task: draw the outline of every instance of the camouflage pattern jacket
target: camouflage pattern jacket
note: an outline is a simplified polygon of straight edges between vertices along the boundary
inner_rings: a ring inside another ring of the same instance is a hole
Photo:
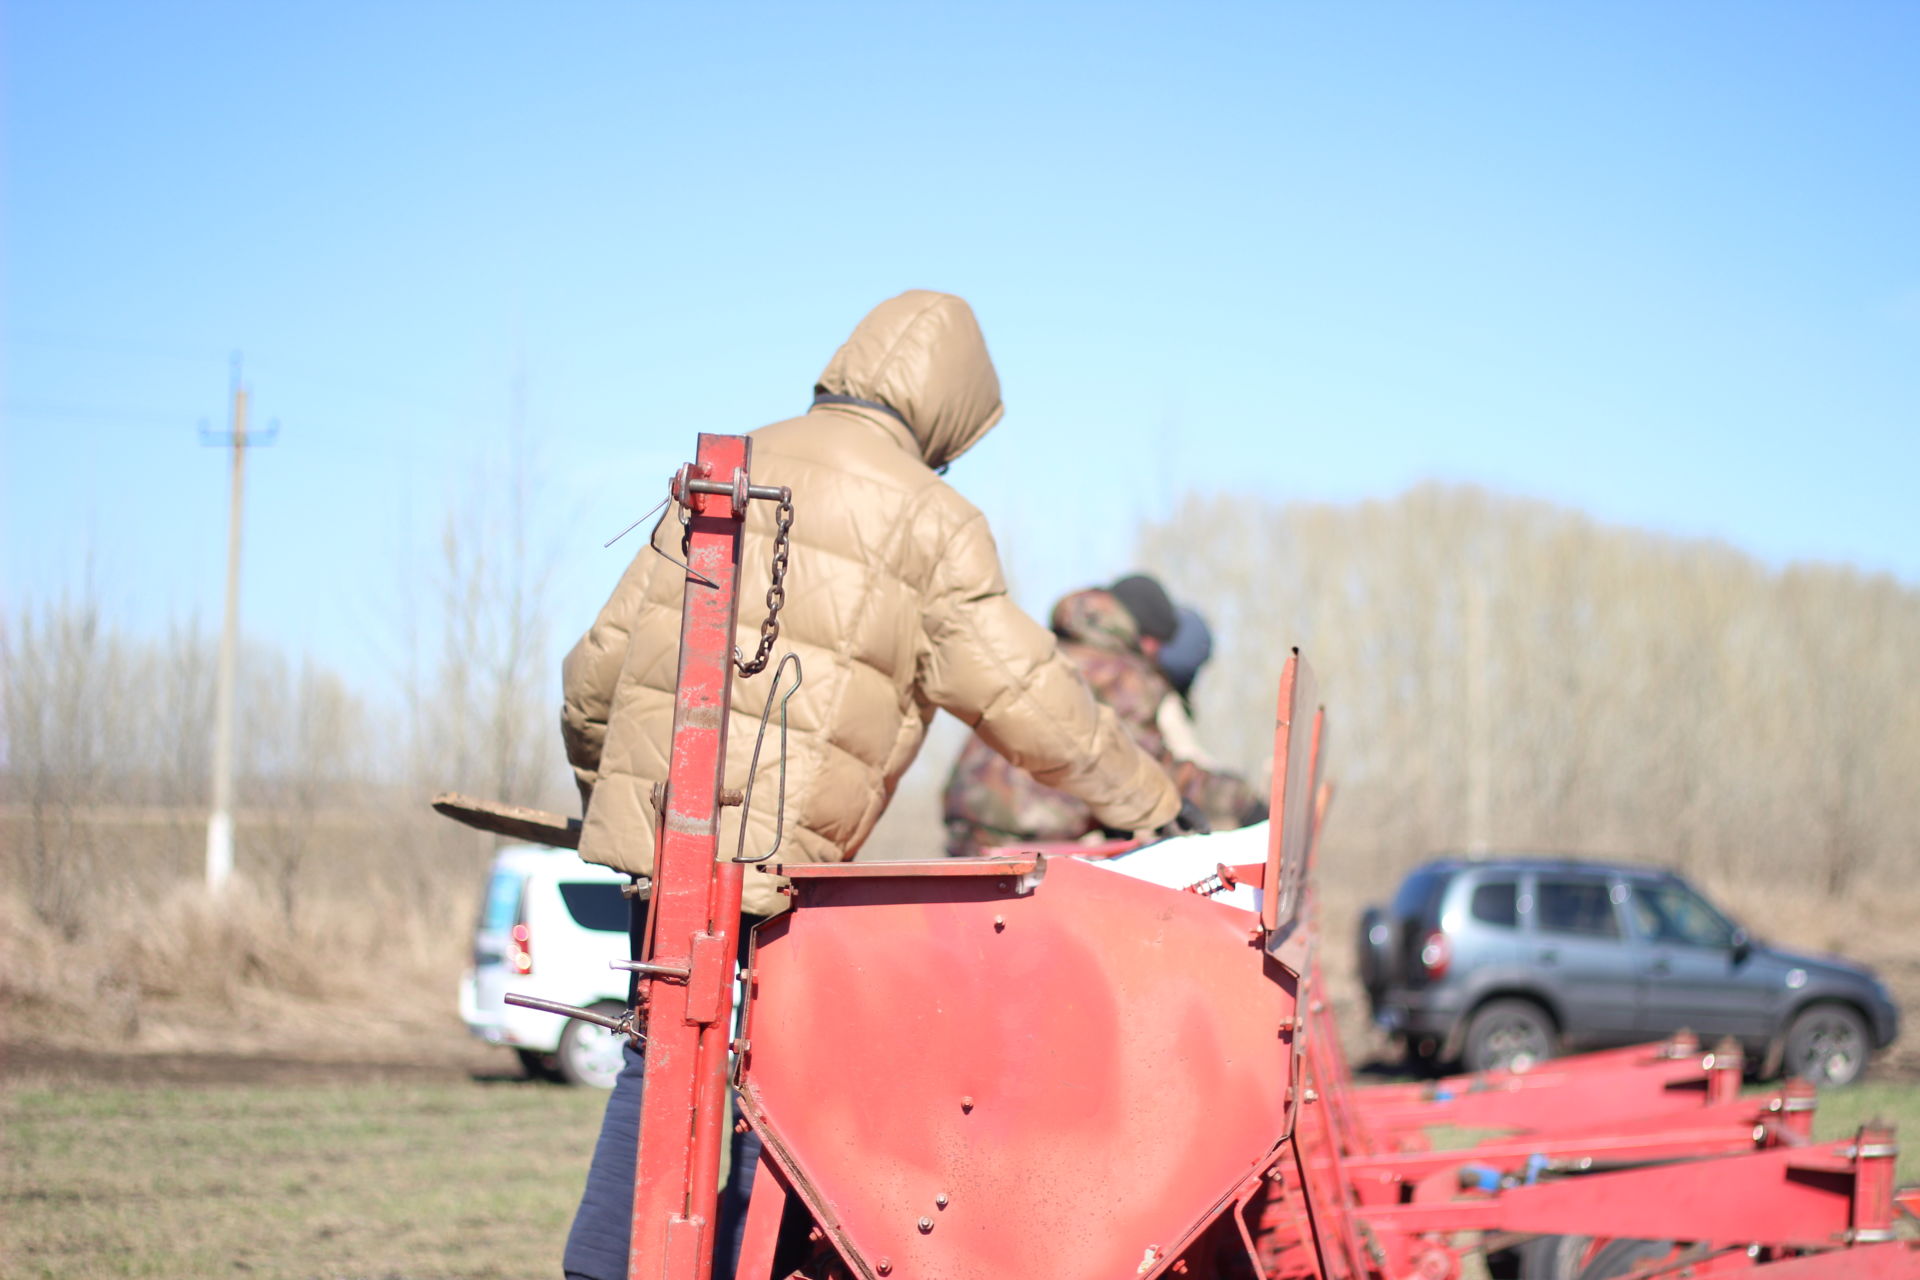
[[[1050,620],[1062,654],[1077,668],[1098,702],[1110,708],[1139,745],[1167,769],[1185,798],[1196,802],[1218,829],[1236,827],[1265,816],[1257,797],[1241,778],[1174,759],[1156,723],[1156,715],[1173,690],[1150,658],[1141,653],[1138,626],[1119,600],[1103,589],[1089,589],[1070,594],[1057,603]],[[1038,782],[975,736],[965,746],[948,781],[944,801],[949,856],[970,856],[989,846],[1025,841],[1074,841],[1102,829],[1086,804]]]

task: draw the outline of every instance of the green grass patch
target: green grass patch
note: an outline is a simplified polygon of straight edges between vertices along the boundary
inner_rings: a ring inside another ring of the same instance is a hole
[[[522,1083],[451,1083],[287,1088],[120,1089],[85,1086],[11,1092],[0,1098],[5,1153],[0,1158],[0,1272],[12,1277],[213,1277],[305,1278],[550,1277],[558,1273],[562,1243],[584,1179],[606,1094]]]
[[[564,1237],[584,1179],[605,1098],[602,1093],[522,1083],[454,1081],[287,1087],[113,1088],[85,1083],[0,1092],[0,1276],[76,1280],[116,1277],[247,1277],[251,1280],[429,1280],[433,1278],[549,1278],[557,1274]],[[1920,1183],[1920,1085],[1873,1082],[1821,1095],[1814,1131],[1822,1139],[1846,1137],[1868,1120],[1887,1120],[1903,1133],[1898,1181]],[[1492,1136],[1479,1130],[1436,1133],[1443,1147]]]
[[[1852,1136],[1862,1124],[1884,1122],[1894,1125],[1901,1150],[1896,1162],[1896,1184],[1905,1185],[1920,1183],[1920,1085],[1867,1081],[1847,1089],[1824,1091],[1819,1095],[1813,1134],[1819,1141]]]

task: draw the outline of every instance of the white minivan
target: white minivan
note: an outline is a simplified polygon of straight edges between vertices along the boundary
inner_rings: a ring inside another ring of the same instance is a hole
[[[505,1003],[507,993],[530,995],[616,1015],[627,1007],[628,974],[608,966],[629,957],[627,875],[583,861],[572,851],[528,844],[502,847],[494,861],[475,935],[472,965],[460,982],[460,1015],[473,1033],[488,1042],[514,1048],[529,1076],[554,1076],[573,1084],[610,1089],[622,1064],[621,1039],[597,1025]]]

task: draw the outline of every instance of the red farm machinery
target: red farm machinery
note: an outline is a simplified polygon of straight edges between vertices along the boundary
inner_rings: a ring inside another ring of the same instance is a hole
[[[1430,1280],[1505,1272],[1539,1280],[1757,1273],[1756,1280],[1920,1277],[1920,1246],[1895,1211],[1916,1198],[1895,1190],[1893,1133],[1872,1125],[1836,1142],[1812,1140],[1813,1092],[1794,1081],[1766,1096],[1743,1092],[1739,1051],[1677,1037],[1662,1044],[1549,1061],[1528,1070],[1405,1084],[1357,1085],[1343,1054],[1322,982],[1312,873],[1328,793],[1318,776],[1323,719],[1309,666],[1295,654],[1280,682],[1271,816],[1262,857],[1216,866],[1178,888],[1124,873],[1130,846],[1011,849],[981,859],[768,866],[788,879],[791,908],[754,931],[736,1022],[734,962],[743,876],[767,871],[717,854],[726,743],[742,530],[749,503],[783,496],[751,482],[748,439],[708,434],[671,486],[686,522],[687,572],[677,706],[638,1008],[619,1027],[645,1043],[646,1071],[629,1274],[635,1280],[707,1280],[713,1263],[716,1190],[730,1109],[762,1139],[737,1274],[747,1280]]]

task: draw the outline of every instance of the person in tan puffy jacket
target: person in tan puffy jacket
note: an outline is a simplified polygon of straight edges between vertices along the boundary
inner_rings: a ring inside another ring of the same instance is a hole
[[[1026,616],[1008,596],[995,545],[983,515],[937,474],[982,437],[1002,416],[998,379],[973,314],[960,297],[916,289],[876,306],[827,364],[807,414],[752,431],[752,481],[793,489],[794,523],[779,646],[801,656],[805,682],[791,703],[784,860],[827,862],[852,858],[872,830],[918,750],[936,707],[955,713],[997,751],[1042,782],[1083,800],[1105,827],[1153,830],[1174,821],[1181,799],[1165,772],[1092,696],[1047,629]],[[641,876],[652,871],[655,833],[651,787],[666,780],[684,573],[677,565],[679,523],[667,517],[635,558],[592,626],[564,660],[563,736],[586,804],[580,852],[585,859]],[[771,562],[775,515],[770,503],[750,507],[742,562],[739,647],[754,652]],[[770,678],[735,676],[726,785],[743,786]],[[762,754],[745,850],[755,856],[772,846],[779,761],[770,749]],[[744,910],[764,916],[782,906],[774,877],[749,875]],[[721,855],[732,856],[738,835],[739,809],[722,812]]]
[[[912,290],[880,304],[863,320],[821,373],[807,414],[752,431],[751,478],[755,484],[791,487],[794,515],[778,647],[800,657],[805,679],[788,707],[786,811],[780,861],[839,862],[859,851],[919,749],[936,708],[958,715],[994,749],[1047,785],[1078,797],[1106,827],[1142,831],[1204,821],[1056,648],[1054,636],[1011,602],[986,519],[938,475],[1002,416],[998,379],[970,307],[952,295]],[[643,877],[652,873],[656,831],[651,789],[666,780],[684,583],[677,519],[667,516],[632,561],[604,608],[564,661],[562,732],[585,805],[581,857]],[[563,1272],[581,1280],[621,1280],[625,1274],[645,1059],[628,1044],[565,1251]],[[742,548],[737,644],[745,654],[757,648],[776,529],[772,504],[753,503]],[[714,1280],[730,1280],[759,1143],[751,1132],[733,1136],[732,1173],[719,1205]],[[744,787],[773,666],[758,677],[733,677],[725,786]],[[762,855],[774,844],[779,762],[774,738],[761,758],[746,834],[746,854]],[[745,878],[746,925],[783,907],[776,878],[755,871]],[[740,808],[723,808],[718,856],[733,856],[741,825]],[[635,947],[644,930],[644,904],[635,904]]]

